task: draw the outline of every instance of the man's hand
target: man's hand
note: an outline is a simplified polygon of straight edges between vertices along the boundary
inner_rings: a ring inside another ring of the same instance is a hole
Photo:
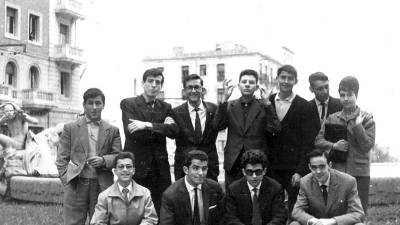
[[[337,224],[335,219],[331,218],[332,219],[319,219],[321,225],[335,225]]]
[[[293,175],[291,181],[292,186],[294,187],[298,187],[300,184],[301,175],[297,173],[296,173],[294,174]]]
[[[222,103],[223,103],[227,102],[231,95],[233,91],[236,86],[234,85],[229,85],[229,83],[233,80],[229,79],[230,80],[225,79],[223,82],[223,90]]]
[[[260,97],[266,105],[270,105],[271,103],[269,99],[269,98],[272,93],[272,89],[270,90],[266,90],[263,88],[258,89],[260,90]]]
[[[97,156],[93,156],[87,159],[87,164],[91,166],[96,168],[104,165],[105,162],[103,157]]]
[[[128,130],[131,134],[136,131],[144,130],[152,127],[152,124],[148,122],[144,122],[139,120],[130,119],[128,120],[132,122],[128,124]]]
[[[355,120],[356,125],[362,124],[362,123],[364,120],[366,116],[366,113],[365,112],[361,112],[361,110],[359,114],[356,118],[356,122]]]
[[[175,123],[174,119],[171,117],[167,116],[164,121],[164,124],[171,124]]]
[[[334,150],[343,151],[345,152],[348,151],[349,147],[349,145],[347,141],[342,139],[338,141],[339,142],[334,143],[332,147]]]

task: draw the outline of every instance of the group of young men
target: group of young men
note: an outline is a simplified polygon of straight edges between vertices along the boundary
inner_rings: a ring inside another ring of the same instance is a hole
[[[285,224],[289,216],[296,223],[311,225],[342,224],[355,224],[363,221],[368,201],[368,192],[365,206],[361,206],[358,194],[361,185],[369,184],[369,166],[359,164],[369,158],[369,151],[374,143],[375,127],[371,116],[358,108],[355,103],[358,93],[358,81],[353,77],[345,77],[339,86],[340,100],[329,96],[329,78],[321,72],[310,75],[310,89],[315,95],[315,99],[308,101],[293,92],[293,87],[297,82],[297,71],[292,65],[284,65],[278,69],[277,78],[280,92],[272,94],[258,86],[258,73],[253,70],[244,70],[240,73],[238,87],[242,95],[239,99],[228,101],[235,87],[230,79],[223,82],[223,97],[219,105],[203,101],[204,90],[202,77],[193,73],[183,79],[183,91],[188,101],[174,108],[169,104],[156,98],[163,86],[164,76],[159,69],[148,69],[143,75],[143,94],[137,97],[123,99],[120,104],[125,137],[125,144],[122,151],[119,130],[100,118],[105,102],[104,94],[98,89],[93,88],[86,91],[83,97],[85,116],[72,123],[65,125],[61,138],[56,162],[64,188],[64,224],[84,224],[89,213],[91,224],[158,224],[176,224]],[[225,194],[218,183],[219,161],[215,143],[219,131],[227,129],[227,142],[224,150]],[[348,136],[337,141],[325,140],[324,126],[326,122],[348,125]],[[174,171],[175,181],[172,185],[165,136],[176,140]],[[348,161],[337,163],[338,169],[351,175],[331,169],[330,153],[335,151],[348,152]],[[113,185],[111,168],[115,168],[113,173],[119,178]],[[288,197],[288,204],[284,204],[284,189]],[[254,95],[258,89],[259,96]]]

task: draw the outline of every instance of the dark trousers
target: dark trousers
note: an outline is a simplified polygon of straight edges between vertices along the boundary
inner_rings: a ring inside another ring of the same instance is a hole
[[[84,225],[87,219],[87,215],[89,212],[90,219],[92,218],[97,201],[98,195],[100,192],[100,187],[97,179],[75,178],[68,184],[64,188],[63,210],[64,210],[63,218],[64,220],[64,225]]]
[[[296,202],[299,189],[299,187],[293,187],[291,183],[291,181],[292,177],[295,172],[294,170],[270,170],[270,176],[279,182],[286,191],[288,195],[288,201],[289,217],[291,213],[295,203]]]
[[[369,204],[369,192],[370,180],[370,176],[356,176],[357,186],[358,193],[361,201],[362,206],[364,210],[365,215],[367,215],[368,208]]]

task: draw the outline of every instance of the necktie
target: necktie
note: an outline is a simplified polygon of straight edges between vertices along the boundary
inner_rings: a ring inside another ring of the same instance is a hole
[[[323,102],[321,102],[322,109],[321,112],[321,120],[323,120],[325,116],[325,103]]]
[[[193,219],[192,224],[195,225],[200,225],[200,217],[199,210],[198,197],[197,190],[198,190],[196,186],[194,189],[195,196],[194,194],[194,206]]]
[[[322,192],[324,200],[325,206],[327,204],[327,200],[328,196],[327,187],[326,185],[321,185]]]
[[[194,109],[196,113],[195,124],[195,132],[196,138],[198,142],[201,142],[202,136],[202,132],[201,123],[198,112],[199,110],[199,108],[197,107]]]
[[[260,211],[258,199],[257,192],[258,189],[257,188],[253,188],[253,194],[252,203],[253,207],[252,216],[252,225],[261,225],[262,223],[262,221]]]
[[[122,191],[125,202],[128,202],[128,196],[129,190],[127,188],[123,188]]]

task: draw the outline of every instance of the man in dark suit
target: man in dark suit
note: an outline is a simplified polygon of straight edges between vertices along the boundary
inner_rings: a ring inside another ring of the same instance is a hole
[[[317,72],[309,75],[310,91],[315,94],[315,98],[309,101],[310,108],[311,112],[311,118],[313,126],[313,134],[314,140],[316,136],[317,136],[322,124],[330,114],[341,111],[342,107],[339,99],[331,97],[329,94],[329,82],[328,78],[323,72]]]
[[[271,168],[270,172],[272,177],[278,181],[286,190],[288,194],[289,211],[291,210],[296,200],[300,178],[307,173],[306,155],[312,148],[314,140],[311,132],[312,126],[309,114],[309,106],[306,100],[293,92],[293,87],[297,82],[297,71],[292,65],[284,65],[278,69],[277,76],[279,87],[279,93],[270,96],[270,100],[275,108],[282,128],[281,132],[270,136],[269,142],[271,149],[269,157]]]
[[[242,170],[244,177],[232,183],[227,190],[227,194],[225,208],[225,224],[230,225],[286,225],[287,211],[284,204],[284,193],[281,185],[273,179],[265,176],[267,168],[267,157],[261,150],[249,150],[244,153],[241,158]]]
[[[84,225],[88,214],[92,217],[99,193],[109,187],[113,182],[113,176],[112,171],[114,159],[117,153],[121,152],[121,141],[118,128],[113,126],[101,119],[101,113],[104,107],[105,97],[101,90],[94,88],[90,88],[84,93],[83,98],[84,116],[73,122],[65,125],[59,143],[57,154],[56,165],[59,172],[60,179],[64,187],[64,197],[63,204],[64,212],[63,216],[65,225],[69,224],[80,225]]]
[[[298,197],[292,213],[293,222],[290,225],[355,225],[353,224],[361,225],[364,218],[364,214],[357,189],[356,179],[348,174],[340,172],[331,168],[331,163],[329,160],[327,151],[316,149],[308,154],[310,173],[301,179],[300,189]]]
[[[225,182],[226,188],[231,183],[243,176],[240,164],[240,158],[243,153],[250,149],[259,149],[265,152],[268,152],[266,137],[268,133],[272,134],[280,131],[280,124],[275,111],[270,102],[266,91],[258,86],[258,75],[256,71],[247,69],[240,73],[238,86],[241,93],[241,98],[227,102],[235,86],[229,84],[231,80],[225,80],[223,84],[224,90],[222,101],[219,105],[216,113],[214,127],[219,130],[228,128],[227,142],[225,147],[224,156]],[[261,99],[255,99],[254,92],[259,89]]]
[[[207,154],[202,151],[197,150],[193,150],[188,153],[184,163],[183,169],[186,175],[175,182],[163,193],[160,214],[160,225],[179,225],[222,224],[223,210],[223,192],[219,184],[213,180],[206,178],[207,170]]]
[[[217,151],[215,143],[218,135],[218,130],[213,128],[211,124],[214,118],[217,106],[210,102],[206,102],[202,100],[204,91],[202,78],[196,74],[192,74],[185,77],[183,81],[183,91],[187,97],[187,102],[173,109],[173,114],[172,118],[174,122],[170,125],[178,127],[174,129],[168,129],[167,136],[175,139],[176,145],[174,170],[175,180],[177,180],[185,175],[182,169],[185,156],[189,151],[194,149],[204,151],[208,156],[208,170],[207,177],[216,181],[219,174],[219,164]]]
[[[151,191],[153,201],[157,212],[159,212],[161,196],[163,191],[171,184],[170,167],[168,160],[168,155],[166,147],[166,140],[162,127],[167,116],[171,116],[172,110],[171,105],[156,98],[160,91],[164,81],[164,77],[161,71],[157,69],[149,69],[144,72],[142,82],[143,90],[143,94],[137,97],[123,99],[120,104],[122,112],[122,119],[125,136],[125,140],[124,151],[133,152],[137,159],[136,171],[134,176],[134,180],[141,185],[147,188]]]

